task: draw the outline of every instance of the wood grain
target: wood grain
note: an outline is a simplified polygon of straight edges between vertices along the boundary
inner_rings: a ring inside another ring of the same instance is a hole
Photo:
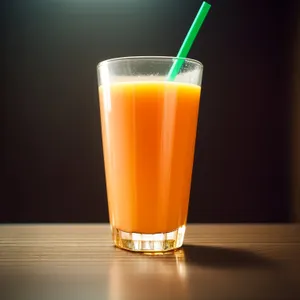
[[[118,300],[137,299],[300,299],[299,279],[300,267],[300,225],[293,224],[289,225],[188,225],[184,247],[180,250],[162,255],[149,255],[133,253],[113,248],[111,238],[109,225],[1,225],[0,230],[0,290],[5,299],[62,299],[114,299]]]

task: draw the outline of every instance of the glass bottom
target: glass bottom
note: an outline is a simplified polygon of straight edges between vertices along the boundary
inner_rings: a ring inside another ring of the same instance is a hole
[[[112,226],[112,233],[113,239],[115,246],[126,250],[138,252],[164,252],[176,249],[181,247],[183,243],[186,228],[185,224],[175,230],[167,233],[145,234],[141,233],[125,232]]]

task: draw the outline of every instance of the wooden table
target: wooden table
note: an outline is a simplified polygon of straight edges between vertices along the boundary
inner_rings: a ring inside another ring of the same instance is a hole
[[[188,225],[184,248],[164,255],[149,255],[133,253],[114,248],[111,241],[109,225],[1,225],[0,230],[0,298],[4,300],[16,299],[29,300],[105,300],[190,299],[226,299],[230,300],[239,299],[300,299],[300,225]]]

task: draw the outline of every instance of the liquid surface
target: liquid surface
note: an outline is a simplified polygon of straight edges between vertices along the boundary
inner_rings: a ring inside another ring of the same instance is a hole
[[[200,96],[200,86],[167,82],[132,82],[99,87],[102,135],[104,155],[109,212],[111,225],[126,232],[153,233],[170,232],[185,224],[187,216],[193,162]]]

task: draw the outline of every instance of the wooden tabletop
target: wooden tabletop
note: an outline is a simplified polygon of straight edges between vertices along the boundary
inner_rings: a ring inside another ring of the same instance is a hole
[[[13,299],[32,300],[106,300],[189,299],[226,299],[230,300],[239,299],[300,299],[300,225],[188,225],[184,246],[181,250],[161,255],[148,255],[129,252],[113,248],[111,238],[109,225],[0,225],[0,298],[7,300]]]

